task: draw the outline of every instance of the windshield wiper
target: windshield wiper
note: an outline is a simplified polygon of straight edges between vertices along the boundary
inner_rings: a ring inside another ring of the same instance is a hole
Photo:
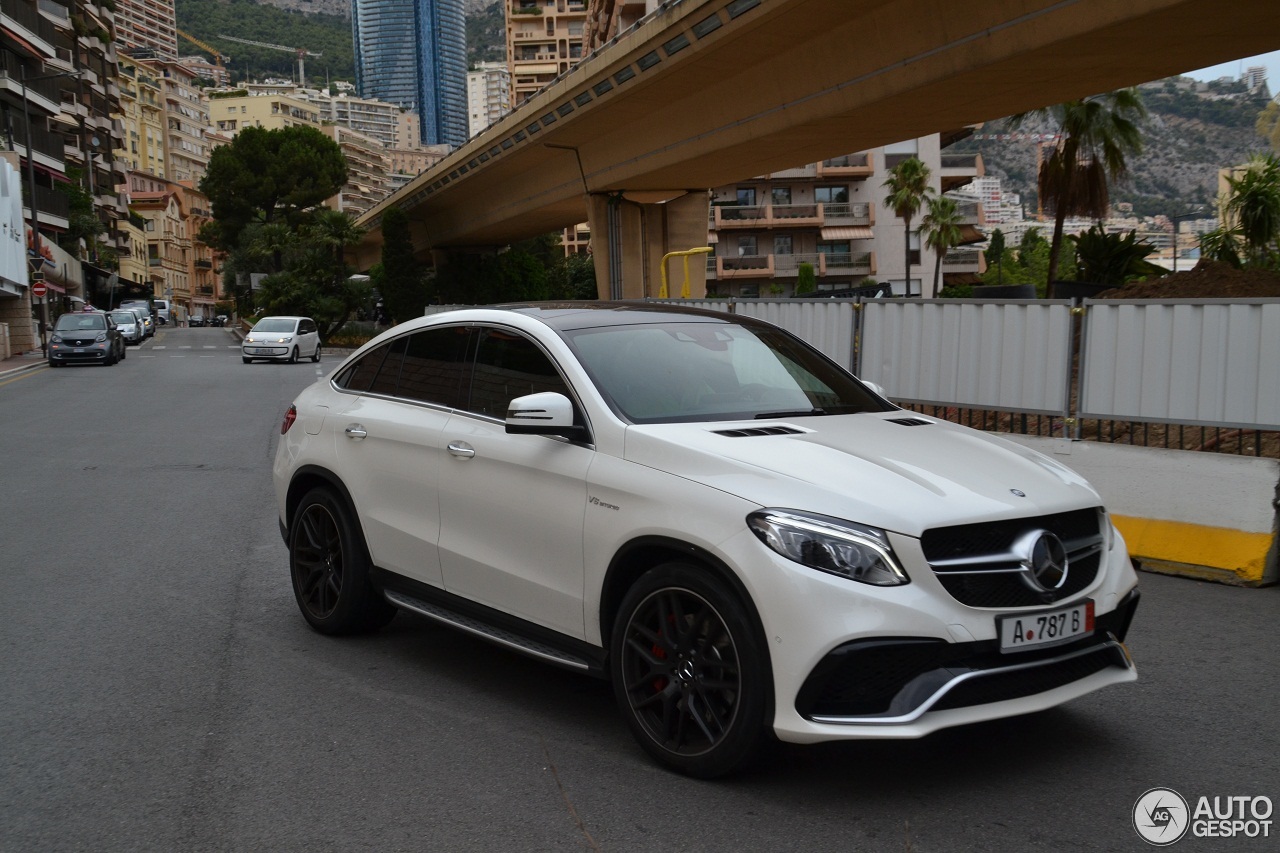
[[[792,417],[817,416],[829,414],[824,409],[815,407],[815,408],[804,410],[787,410],[755,414],[754,419],[772,419]]]

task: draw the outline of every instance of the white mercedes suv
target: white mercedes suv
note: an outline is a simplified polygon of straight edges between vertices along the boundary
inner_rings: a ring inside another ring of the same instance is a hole
[[[379,335],[298,397],[285,415],[273,472],[297,605],[315,630],[336,634],[377,629],[401,609],[454,626],[550,663],[609,678],[622,713],[642,748],[668,767],[705,778],[740,768],[769,734],[788,742],[919,737],[940,728],[1037,711],[1137,676],[1123,641],[1139,597],[1129,557],[1097,494],[1082,478],[1053,460],[983,433],[899,409],[797,338],[769,324],[724,313],[625,303],[565,303],[459,310],[410,321]]]

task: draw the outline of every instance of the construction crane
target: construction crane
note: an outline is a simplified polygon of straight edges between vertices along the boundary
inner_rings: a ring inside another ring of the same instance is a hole
[[[1036,169],[1035,173],[1037,182],[1043,165],[1044,148],[1051,145],[1056,146],[1065,136],[1060,133],[1002,133],[1000,134],[974,134],[971,138],[975,140],[983,140],[1007,142],[1021,142],[1026,141],[1035,143],[1036,163]],[[1042,202],[1037,191],[1037,221],[1045,221]]]
[[[298,83],[300,87],[305,87],[304,58],[307,56],[319,58],[322,54],[318,52],[312,52],[305,49],[251,40],[220,34],[219,38],[247,45],[290,52],[296,55],[298,66]]]
[[[211,55],[214,63],[218,70],[218,85],[224,85],[229,78],[223,63],[231,62],[231,57],[222,53],[212,46],[180,30],[176,30],[179,36]]]

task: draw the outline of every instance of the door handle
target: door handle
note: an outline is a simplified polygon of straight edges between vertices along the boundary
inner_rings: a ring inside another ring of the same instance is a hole
[[[356,439],[362,439],[368,436],[367,430],[360,424],[351,424],[346,427],[344,431],[349,438]]]
[[[475,450],[468,443],[458,441],[448,443],[447,449],[450,454],[456,457],[463,458],[470,458],[475,456]]]

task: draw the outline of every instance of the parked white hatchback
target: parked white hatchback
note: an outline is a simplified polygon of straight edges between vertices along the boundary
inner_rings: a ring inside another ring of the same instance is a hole
[[[769,324],[728,314],[622,303],[571,303],[460,310],[413,320],[384,332],[299,396],[285,415],[273,470],[296,602],[314,629],[335,634],[377,629],[402,608],[555,664],[609,678],[623,715],[642,748],[668,767],[706,778],[738,769],[770,733],[788,742],[918,737],[940,728],[1037,711],[1137,676],[1123,641],[1138,600],[1135,572],[1096,491],[1059,463],[993,436],[899,409],[797,338]]]
[[[319,362],[321,355],[321,344],[316,323],[311,318],[292,316],[271,316],[260,319],[246,335],[242,343],[242,359],[245,364],[255,360],[280,360],[296,363],[302,357],[308,357],[314,362]]]

